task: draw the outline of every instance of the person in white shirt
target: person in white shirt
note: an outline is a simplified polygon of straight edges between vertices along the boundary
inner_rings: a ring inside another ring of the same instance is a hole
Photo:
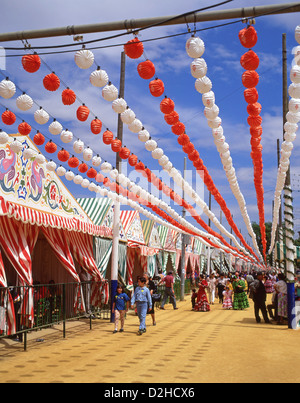
[[[278,324],[282,324],[285,317],[286,319],[287,317],[287,285],[285,279],[285,277],[283,273],[279,273],[278,276],[279,282],[275,283],[274,288],[277,294],[278,298],[278,315],[279,319]]]

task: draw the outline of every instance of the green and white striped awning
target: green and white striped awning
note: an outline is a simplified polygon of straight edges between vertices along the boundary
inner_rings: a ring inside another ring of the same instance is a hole
[[[109,210],[113,202],[114,201],[108,198],[78,198],[77,201],[89,217],[94,223],[95,224],[100,226],[103,222],[107,213]]]

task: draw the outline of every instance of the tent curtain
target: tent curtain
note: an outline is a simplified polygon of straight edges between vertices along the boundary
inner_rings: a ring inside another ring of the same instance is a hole
[[[154,277],[156,269],[156,256],[154,255],[152,256],[148,256],[147,259],[148,272],[150,276],[150,277]]]
[[[74,312],[85,310],[84,303],[84,299],[82,294],[82,290],[80,286],[80,279],[76,269],[71,251],[69,247],[68,241],[64,231],[62,230],[54,229],[50,227],[42,227],[42,230],[54,253],[65,268],[68,272],[78,284],[78,286],[75,298],[74,307]]]
[[[127,261],[127,245],[121,244],[119,242],[118,249],[118,268],[119,274],[121,278],[123,283],[126,284],[126,279]]]
[[[33,286],[32,271],[32,261],[31,256],[38,237],[39,229],[37,226],[22,223],[21,221],[17,221],[6,216],[0,216],[0,241],[3,250],[18,274],[18,278],[22,286]],[[33,291],[32,287],[24,288],[21,290],[24,295],[21,295],[22,301],[21,305],[22,325],[33,326],[34,316]]]
[[[107,268],[112,251],[112,240],[108,240],[97,237],[94,240],[95,255],[95,259],[98,270],[103,278],[105,278],[106,274]]]
[[[13,299],[9,290],[8,287],[5,271],[1,253],[0,250],[0,286],[5,288],[5,290],[0,291],[0,297],[3,304],[0,308],[0,335],[2,330],[7,335],[16,334],[16,325],[15,312],[14,308]]]
[[[127,286],[128,290],[133,291],[133,273],[135,261],[135,250],[136,249],[127,247]]]

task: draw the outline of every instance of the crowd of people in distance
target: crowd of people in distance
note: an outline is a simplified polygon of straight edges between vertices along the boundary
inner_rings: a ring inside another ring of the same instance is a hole
[[[241,310],[249,308],[249,298],[253,299],[255,318],[257,323],[262,322],[259,313],[261,311],[265,323],[270,323],[270,319],[275,321],[279,324],[285,324],[287,319],[287,286],[285,277],[283,273],[267,272],[237,272],[233,274],[229,273],[228,274],[215,272],[209,275],[201,274],[197,280],[198,290],[193,289],[191,298],[192,306],[192,310],[200,312],[209,312],[217,297],[224,310],[225,309]],[[272,299],[271,304],[266,305],[267,301],[267,294],[272,294]]]

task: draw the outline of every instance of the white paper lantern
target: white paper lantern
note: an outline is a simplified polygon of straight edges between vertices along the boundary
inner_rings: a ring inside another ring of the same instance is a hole
[[[163,169],[164,171],[169,173],[173,167],[173,165],[169,160],[163,167]]]
[[[77,153],[79,154],[83,152],[84,148],[84,143],[79,139],[80,140],[76,140],[73,145],[73,148],[76,154]]]
[[[206,76],[199,78],[195,81],[195,87],[198,92],[202,94],[207,93],[212,90],[212,83],[210,79]]]
[[[97,190],[97,185],[93,183],[89,183],[88,188],[88,190],[92,192],[96,192]]]
[[[15,139],[11,144],[10,142],[10,148],[14,153],[18,153],[22,151],[23,147],[22,143],[19,141]]]
[[[188,55],[192,58],[201,58],[205,50],[205,46],[203,41],[198,37],[192,37],[188,39],[186,43],[186,51]]]
[[[35,160],[39,165],[43,165],[45,163],[46,159],[43,155],[39,153],[36,157]]]
[[[145,146],[146,150],[151,152],[155,150],[157,148],[157,144],[156,141],[155,141],[151,139],[149,140],[145,143]]]
[[[300,46],[296,46],[293,50],[294,57],[294,61],[299,67],[300,65]]]
[[[83,150],[83,159],[86,161],[91,161],[91,160],[93,157],[93,152],[88,146],[87,148]]]
[[[71,131],[67,130],[63,130],[61,133],[60,138],[62,142],[68,144],[66,143],[70,143],[73,139],[73,133]]]
[[[61,167],[58,167],[56,171],[57,175],[61,177],[64,176],[65,176],[66,172],[66,169],[64,167],[60,166]]]
[[[300,97],[300,84],[291,83],[289,87],[288,92],[291,98],[294,98],[299,99]]]
[[[83,179],[82,183],[81,181],[81,186],[84,188],[88,188],[90,184],[90,181],[87,179]]]
[[[211,91],[204,93],[202,96],[202,101],[205,107],[212,107],[214,105],[215,101],[215,95],[213,91]]]
[[[300,111],[296,113],[288,112],[286,115],[287,122],[291,123],[296,124],[300,121]]]
[[[164,155],[164,151],[160,148],[156,148],[153,152],[152,150],[152,157],[155,159],[159,159]]]
[[[149,132],[145,129],[144,129],[140,131],[138,135],[138,139],[143,142],[145,142],[149,140],[150,136]]]
[[[5,79],[0,82],[0,96],[6,99],[12,98],[15,94],[16,92],[16,88],[15,84],[11,81],[7,79]]]
[[[87,69],[91,67],[93,65],[94,61],[94,57],[93,53],[90,50],[84,49],[81,50],[76,52],[74,57],[76,65],[80,68],[83,69]]]
[[[35,153],[36,152],[32,149],[30,148],[26,148],[24,149],[22,154],[24,159],[28,160],[32,158],[33,158],[33,157]]]
[[[219,126],[219,127],[212,129],[212,131],[213,137],[217,139],[223,137],[223,135],[224,131],[222,126]]]
[[[118,170],[116,169],[112,169],[109,173],[112,179],[116,180],[119,174]]]
[[[58,121],[54,120],[49,126],[49,132],[53,135],[57,135],[61,133],[63,128],[61,124]]]
[[[128,108],[123,112],[122,112],[120,116],[123,123],[128,125],[132,123],[134,120],[136,116],[134,112],[134,111],[129,108]]]
[[[281,146],[282,150],[286,151],[287,152],[292,151],[293,147],[294,147],[292,142],[290,142],[284,141]]]
[[[101,168],[101,170],[105,173],[109,173],[112,169],[112,165],[108,162],[104,161],[106,162],[102,163]]]
[[[30,110],[33,105],[33,101],[31,97],[26,94],[21,94],[16,100],[16,105],[20,110],[25,111]]]
[[[5,132],[0,129],[0,144],[6,144],[9,140],[9,135]]]
[[[298,44],[300,44],[300,25],[298,25],[295,30],[295,38]]]
[[[47,162],[46,165],[46,169],[49,171],[54,172],[56,170],[57,166],[55,162],[51,160],[52,161]]]
[[[295,113],[300,112],[300,99],[296,99],[292,98],[289,101],[289,111],[293,113]]]
[[[158,163],[163,167],[169,162],[169,158],[165,155],[163,155],[163,156],[159,158]]]
[[[295,65],[291,68],[290,73],[290,80],[293,82],[291,83],[299,84],[300,82],[300,66],[296,65]]]
[[[284,125],[284,128],[285,132],[290,133],[295,133],[297,131],[298,127],[299,126],[295,123],[286,122]]]
[[[143,129],[143,125],[141,121],[138,119],[134,119],[134,121],[132,123],[128,125],[128,129],[132,132],[134,133],[138,133]]]
[[[49,115],[43,108],[39,108],[34,114],[34,118],[37,123],[42,125],[47,123],[49,120]]]
[[[100,156],[98,154],[96,157],[95,155],[92,159],[92,165],[95,167],[97,167],[101,164],[102,160]]]
[[[98,69],[91,73],[90,77],[90,81],[93,86],[98,87],[102,87],[106,86],[109,80],[108,74],[107,74],[105,70]]]
[[[296,133],[294,132],[291,133],[285,132],[284,137],[285,141],[291,142],[295,141],[296,137]]]
[[[216,129],[220,127],[222,123],[222,120],[219,116],[214,119],[212,120],[207,120],[208,126],[213,129]]]
[[[127,107],[127,102],[122,98],[118,98],[112,102],[112,108],[115,112],[119,114],[125,111]]]
[[[205,76],[207,72],[207,66],[206,61],[202,58],[196,58],[198,59],[194,59],[190,66],[191,70],[191,75],[195,78],[201,78]]]
[[[118,97],[118,90],[113,84],[109,84],[105,86],[102,91],[102,95],[105,100],[111,102],[117,99]]]
[[[212,120],[216,118],[219,114],[219,107],[215,104],[211,107],[205,107],[204,111],[204,115],[208,120]]]
[[[73,179],[74,183],[78,185],[80,185],[82,183],[83,179],[84,178],[80,175],[76,175]]]

